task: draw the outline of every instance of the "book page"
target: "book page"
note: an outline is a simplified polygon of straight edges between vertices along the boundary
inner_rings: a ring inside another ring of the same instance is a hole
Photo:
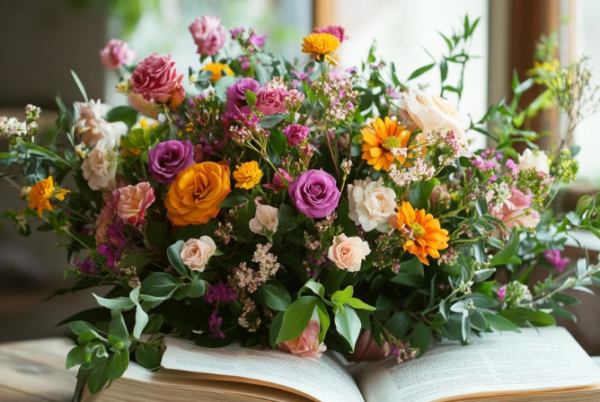
[[[600,382],[600,370],[565,329],[558,327],[542,328],[523,328],[521,333],[493,333],[471,338],[467,346],[448,341],[440,343],[421,358],[397,365],[395,360],[385,360],[362,369],[356,373],[357,382],[367,402],[426,402],[478,393],[494,393],[580,387]]]
[[[269,383],[309,397],[319,402],[365,402],[354,380],[337,360],[328,354],[324,354],[320,359],[299,357],[277,350],[260,350],[243,348],[239,346],[231,346],[213,349],[195,346],[192,342],[174,338],[165,338],[166,350],[162,359],[161,366],[167,369],[232,377],[237,377],[242,382],[245,378],[250,383]]]

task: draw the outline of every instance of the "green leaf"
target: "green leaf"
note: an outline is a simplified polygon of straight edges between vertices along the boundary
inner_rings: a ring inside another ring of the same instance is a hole
[[[512,235],[510,239],[503,249],[502,249],[495,255],[494,255],[490,261],[490,267],[494,267],[499,265],[512,264],[519,264],[522,262],[516,255],[519,245],[519,234],[515,231]]]
[[[180,255],[182,246],[185,242],[182,240],[180,240],[168,247],[167,251],[167,255],[169,262],[174,269],[181,275],[185,277],[189,278],[189,272],[185,265],[182,261]]]
[[[351,298],[345,303],[349,306],[350,306],[355,309],[371,311],[375,311],[375,307],[372,306],[365,303],[359,299],[357,298]]]
[[[496,268],[492,268],[488,269],[482,269],[474,272],[473,282],[477,283],[482,282],[489,278],[490,276],[496,272]]]
[[[268,140],[270,145],[273,150],[279,157],[283,157],[286,153],[287,147],[287,139],[285,135],[281,131],[277,130],[273,130],[270,135]]]
[[[126,311],[130,310],[136,305],[127,297],[121,297],[110,299],[104,298],[93,294],[99,305],[100,305],[111,310]]]
[[[425,323],[419,322],[415,327],[411,339],[410,344],[412,348],[420,349],[419,350],[418,356],[422,356],[429,348],[431,341],[432,336],[431,329]]]
[[[75,366],[81,365],[87,363],[91,356],[91,352],[87,345],[82,345],[74,347],[70,350],[67,356],[66,363],[66,369],[69,369]]]
[[[175,290],[181,285],[174,277],[166,273],[156,272],[147,277],[142,283],[141,294],[159,297],[170,297]]]
[[[337,331],[349,344],[352,353],[361,330],[361,323],[359,318],[354,309],[348,306],[341,307],[335,313],[335,323]]]
[[[280,287],[270,284],[265,284],[259,288],[259,294],[263,297],[265,302],[268,307],[276,311],[285,311],[291,302],[291,298],[288,292],[284,287]]]
[[[230,76],[224,76],[219,80],[215,83],[214,87],[216,96],[221,102],[225,103],[227,99],[227,95],[226,93],[227,89],[237,81],[236,77]]]
[[[325,294],[325,290],[324,286],[317,282],[313,279],[310,279],[304,286],[304,287],[309,289],[316,294],[322,298]]]
[[[322,343],[330,326],[330,317],[326,307],[322,300],[317,302],[317,311],[319,319],[320,331],[318,339]]]
[[[246,90],[245,94],[246,100],[248,104],[250,107],[254,107],[256,102],[256,95],[253,91],[249,90]]]
[[[499,314],[513,323],[519,326],[531,325],[536,326],[552,326],[556,325],[556,321],[553,316],[540,310],[536,310],[525,308],[512,308],[510,309],[502,310]]]
[[[133,335],[136,339],[140,339],[144,329],[148,323],[149,319],[148,314],[144,310],[141,305],[137,305],[136,309],[135,322],[133,333]]]
[[[240,189],[236,189],[229,194],[219,205],[219,207],[224,208],[230,208],[244,204],[248,203],[249,197],[247,191]]]
[[[410,317],[406,311],[395,312],[385,325],[385,326],[396,339],[401,339],[408,331],[410,327],[411,321]]]
[[[117,106],[109,111],[106,116],[106,120],[109,122],[124,122],[130,127],[137,123],[138,112],[130,106]]]
[[[278,343],[295,339],[300,336],[310,321],[316,306],[318,299],[313,296],[303,296],[290,305],[286,310],[284,314],[281,329],[278,335],[276,343]]]
[[[267,73],[265,69],[262,65],[258,64],[253,65],[256,78],[262,86],[268,82],[268,77]]]
[[[183,287],[183,291],[186,297],[195,298],[202,297],[205,293],[206,286],[204,280],[199,279],[195,279],[190,282],[185,284]]]
[[[434,63],[427,65],[419,68],[414,71],[409,77],[407,80],[408,81],[409,81],[420,76],[433,68],[436,64]]]
[[[101,358],[97,363],[92,369],[87,383],[89,391],[93,394],[98,393],[104,386],[107,383],[108,379],[105,372],[105,367],[107,363],[108,358]]]
[[[76,73],[72,70],[71,69],[71,74],[86,103],[88,103],[89,102],[87,94],[85,88],[82,83],[80,79]]]
[[[285,115],[283,114],[277,113],[277,114],[266,116],[260,120],[260,125],[262,128],[266,128],[266,129],[274,127],[278,124],[284,119]]]
[[[74,321],[70,323],[70,328],[72,332],[76,335],[79,335],[85,331],[87,331],[100,332],[97,328],[90,324],[86,322],[82,321]]]
[[[478,310],[474,310],[470,312],[470,316],[471,326],[476,329],[480,331],[485,331],[487,327],[487,323],[485,318],[483,314],[479,311]]]
[[[331,300],[334,303],[339,306],[341,306],[345,304],[352,298],[354,290],[352,286],[348,286],[343,290],[341,290],[336,292],[332,295]]]
[[[422,182],[418,182],[412,185],[408,195],[409,202],[414,208],[423,209],[427,209],[431,195],[435,187],[439,186],[439,180],[435,179],[430,180]]]
[[[406,286],[418,288],[424,286],[424,280],[420,276],[413,274],[401,272],[392,277],[391,282],[399,284]]]
[[[486,319],[488,326],[492,329],[496,331],[511,331],[520,332],[519,328],[511,322],[505,318],[496,314],[488,312],[483,312],[483,314]]]
[[[164,319],[162,315],[158,314],[150,314],[149,317],[149,321],[145,328],[143,332],[145,334],[154,334],[159,333],[161,328],[164,321]]]
[[[118,351],[110,355],[107,362],[105,370],[106,370],[106,375],[109,381],[112,381],[122,376],[128,366],[129,362],[129,350],[126,348]]]
[[[280,229],[284,231],[288,231],[292,229],[296,226],[296,221],[295,210],[287,204],[282,204],[279,209],[278,219],[279,221],[279,225]]]
[[[278,342],[277,341],[282,325],[283,322],[284,312],[279,312],[274,318],[269,331],[269,337],[270,343],[272,348],[275,348]]]
[[[415,257],[415,258],[401,263],[400,272],[404,273],[417,275],[423,278],[424,276],[424,269],[423,265],[419,259]]]
[[[141,366],[147,369],[152,370],[157,369],[160,365],[161,359],[159,351],[157,347],[151,344],[145,343],[140,343],[135,352],[136,362]]]
[[[111,311],[112,319],[109,325],[108,339],[109,343],[113,345],[118,343],[123,342],[129,338],[129,333],[123,317],[120,311]]]
[[[489,297],[482,294],[474,294],[467,296],[464,299],[466,303],[468,300],[472,300],[474,304],[477,308],[489,308],[494,307],[498,305],[497,301]]]

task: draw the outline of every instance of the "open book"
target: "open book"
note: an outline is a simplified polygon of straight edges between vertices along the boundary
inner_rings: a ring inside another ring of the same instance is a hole
[[[167,347],[159,372],[150,372],[132,364],[124,376],[94,398],[87,394],[83,401],[108,402],[198,401],[247,402],[269,401],[286,402],[443,402],[476,400],[497,401],[591,402],[600,400],[600,370],[565,329],[556,327],[538,329],[522,329],[522,333],[486,334],[480,338],[472,339],[469,346],[464,347],[454,343],[442,342],[421,358],[398,365],[393,358],[377,362],[346,366],[333,354],[325,354],[321,359],[303,358],[272,350],[251,350],[234,346],[218,349],[209,349],[196,346],[191,342],[170,338],[166,340]]]

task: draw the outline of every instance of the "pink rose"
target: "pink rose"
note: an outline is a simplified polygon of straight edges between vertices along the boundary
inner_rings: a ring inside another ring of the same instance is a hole
[[[531,193],[526,195],[517,188],[511,188],[512,196],[501,205],[498,205],[492,208],[491,214],[498,219],[502,220],[508,229],[510,230],[517,225],[519,225],[525,228],[535,228],[540,221],[540,217],[539,213],[531,208],[531,203],[533,196]]]
[[[362,262],[371,251],[367,242],[356,236],[348,238],[344,233],[334,238],[334,244],[328,249],[328,257],[338,268],[347,270],[351,272],[359,271]]]
[[[130,82],[132,91],[137,94],[141,94],[146,101],[153,101],[158,104],[166,104],[173,111],[182,103],[186,93],[180,83],[182,79],[183,75],[178,75],[175,66],[175,62],[171,60],[170,56],[162,56],[154,53],[143,60],[137,67],[133,73]]]
[[[125,222],[135,225],[145,223],[145,213],[147,209],[155,200],[154,190],[153,189],[148,182],[143,182],[133,186],[131,185],[114,190],[113,193],[116,203],[116,215]]]
[[[286,190],[293,179],[284,169],[278,167],[278,173],[273,175],[272,183],[263,185],[265,187],[277,192],[281,191]]]
[[[186,241],[181,250],[180,255],[182,262],[192,270],[203,272],[211,256],[212,257],[216,250],[216,245],[211,237],[203,236],[198,239],[193,238]]]
[[[466,146],[467,140],[465,132],[465,127],[454,107],[445,99],[437,95],[432,95],[417,91],[405,92],[399,102],[401,110],[400,114],[402,118],[407,120],[406,125],[409,130],[413,130],[419,128],[422,132],[419,136],[420,140],[424,141],[426,135],[435,130],[444,129],[453,130],[460,143]]]
[[[284,350],[292,354],[304,357],[310,357],[319,358],[326,351],[326,347],[323,343],[319,343],[318,336],[319,336],[320,328],[319,322],[315,320],[311,320],[306,328],[300,336],[293,340],[282,342],[277,345],[280,349]]]
[[[289,146],[294,147],[299,145],[303,143],[308,136],[310,131],[308,127],[303,125],[297,124],[290,124],[283,129],[282,132],[286,137]]]
[[[100,59],[102,64],[107,68],[112,69],[116,69],[121,66],[127,64],[131,64],[135,58],[135,53],[130,48],[129,43],[116,39],[111,39],[100,52]]]
[[[206,15],[201,18],[196,18],[193,23],[189,27],[189,29],[197,46],[197,53],[201,55],[213,55],[224,45],[226,38],[226,32],[223,26],[221,26],[219,18],[210,15]]]
[[[286,103],[285,99],[288,95],[288,92],[282,88],[261,88],[256,97],[256,103],[255,105],[256,109],[265,115],[272,115],[278,113],[287,113]]]

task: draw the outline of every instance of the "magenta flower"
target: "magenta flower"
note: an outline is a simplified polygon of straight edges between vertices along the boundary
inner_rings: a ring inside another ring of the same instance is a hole
[[[331,25],[325,26],[327,27],[317,29],[313,32],[318,33],[328,33],[334,36],[338,39],[340,43],[341,43],[350,38],[345,34],[345,30],[343,27],[339,26]]]
[[[499,287],[497,298],[498,296],[498,301],[502,301],[505,298],[506,294],[506,285],[503,285],[500,289]]]
[[[252,34],[248,40],[248,42],[254,46],[259,49],[263,47],[265,43],[265,41],[268,35],[266,34],[261,36],[256,34]]]
[[[225,339],[226,337],[225,333],[221,330],[221,326],[223,322],[223,318],[222,317],[218,317],[218,311],[215,309],[209,318],[209,330],[212,335],[216,337],[221,339]]]
[[[219,282],[214,285],[209,286],[204,297],[205,301],[210,304],[214,304],[221,301],[226,303],[230,301],[237,301],[237,296],[233,290],[230,286],[222,282]]]
[[[282,191],[288,188],[289,183],[293,182],[291,177],[283,168],[278,168],[279,173],[274,175],[271,184],[267,184],[263,185],[263,186],[276,192]]]
[[[116,69],[123,65],[132,63],[135,58],[135,53],[131,49],[128,43],[117,39],[111,39],[100,52],[100,59],[102,64],[107,68],[112,69]]]
[[[295,147],[301,144],[305,141],[308,136],[310,129],[306,126],[295,124],[291,124],[287,126],[281,131],[286,136],[289,147]]]
[[[246,98],[246,91],[249,90],[256,94],[260,88],[260,84],[255,80],[251,78],[243,78],[229,87],[227,90],[227,94],[226,107],[228,111],[236,115],[246,115],[251,113],[251,109],[248,105]]]
[[[560,250],[551,250],[549,249],[544,251],[544,256],[549,263],[555,267],[558,273],[562,273],[570,261],[570,258],[562,257]]]
[[[165,184],[169,184],[173,182],[177,174],[182,170],[194,164],[194,149],[192,144],[187,140],[180,141],[174,140],[168,140],[160,143],[148,153],[149,163],[149,171],[153,179],[159,183]]]
[[[226,40],[226,32],[224,28],[220,23],[221,19],[210,15],[206,15],[201,18],[196,18],[193,23],[189,27],[189,29],[197,46],[197,53],[201,55],[214,55],[224,44]]]
[[[325,218],[337,208],[341,194],[337,187],[335,178],[323,170],[308,170],[300,175],[297,179],[291,182],[288,189],[289,194],[294,204],[299,211],[303,213],[309,218]]]

